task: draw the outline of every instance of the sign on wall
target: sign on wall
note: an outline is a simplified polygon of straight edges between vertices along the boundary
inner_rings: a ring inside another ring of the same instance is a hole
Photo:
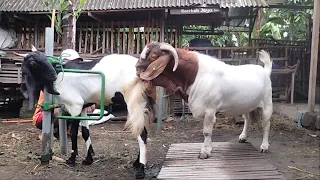
[[[215,13],[220,12],[220,9],[219,8],[215,8],[211,7],[213,8],[200,8],[184,9],[170,9],[170,14],[182,15],[183,14],[204,14]]]

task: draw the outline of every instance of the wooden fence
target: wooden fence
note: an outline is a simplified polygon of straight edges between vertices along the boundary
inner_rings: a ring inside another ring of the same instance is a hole
[[[113,53],[128,54],[140,54],[144,46],[151,41],[160,41],[162,36],[164,36],[165,41],[177,48],[181,42],[179,37],[180,33],[180,29],[172,26],[165,26],[163,34],[161,31],[161,19],[154,19],[152,18],[144,21],[116,21],[100,22],[96,21],[84,22],[78,21],[76,31],[76,50],[81,53],[88,54],[94,54],[98,53],[107,54]],[[30,49],[32,44],[37,48],[44,48],[45,42],[45,28],[51,25],[47,22],[38,22],[35,23],[24,22],[16,26],[18,41],[17,49]],[[61,47],[61,36],[60,38],[56,32],[55,37],[55,47]]]

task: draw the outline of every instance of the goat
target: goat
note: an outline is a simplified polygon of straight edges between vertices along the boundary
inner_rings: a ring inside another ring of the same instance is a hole
[[[216,122],[216,113],[223,113],[226,115],[242,115],[245,121],[243,130],[239,137],[239,143],[247,141],[247,133],[250,121],[256,121],[262,109],[262,116],[263,138],[260,148],[260,152],[265,152],[269,149],[269,144],[268,140],[270,127],[270,118],[273,112],[272,97],[272,90],[270,77],[272,66],[272,62],[268,53],[263,50],[259,52],[259,59],[264,63],[264,67],[257,65],[250,64],[237,66],[229,65],[215,58],[193,51],[189,51],[184,49],[174,48],[167,43],[151,42],[145,46],[136,65],[137,76],[146,81],[151,81],[153,85],[163,87],[172,93],[177,93],[188,105],[190,110],[195,118],[203,120],[203,128],[204,142],[198,158],[205,159],[211,155],[212,145],[211,137],[214,123]]]
[[[148,118],[154,117],[155,99],[154,95],[156,90],[155,87],[148,86],[136,76],[135,65],[139,59],[129,55],[119,54],[113,54],[105,56],[100,60],[90,61],[69,61],[64,64],[62,68],[100,71],[104,73],[105,77],[105,97],[100,97],[101,95],[101,76],[94,74],[87,74],[62,72],[57,74],[54,68],[48,61],[45,54],[38,51],[33,47],[31,52],[24,54],[16,54],[25,57],[22,65],[23,83],[21,89],[22,93],[29,101],[29,106],[34,104],[34,94],[35,85],[38,84],[42,90],[44,86],[49,89],[51,94],[55,94],[55,103],[64,105],[67,112],[72,116],[86,116],[85,108],[93,104],[99,104],[101,98],[105,100],[105,105],[111,104],[114,96],[119,93],[123,96],[127,106],[128,114],[128,121],[140,122],[138,128],[131,126],[132,133],[137,137],[139,145],[139,155],[133,165],[136,170],[136,178],[144,178],[145,174],[144,169],[146,162],[147,129],[145,125]],[[88,165],[93,164],[93,159],[94,153],[90,138],[88,121],[81,121],[82,132],[82,136],[86,143],[87,156],[81,164]],[[77,137],[79,125],[79,121],[73,119],[71,127],[72,152],[70,158],[65,162],[70,165],[75,165],[76,157],[78,154],[77,141]],[[52,86],[55,80],[56,89]]]

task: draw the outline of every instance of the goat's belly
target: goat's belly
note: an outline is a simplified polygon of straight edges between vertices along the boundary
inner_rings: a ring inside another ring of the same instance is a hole
[[[227,104],[223,104],[217,111],[218,112],[224,113],[226,115],[233,115],[235,116],[245,114],[250,112],[254,110],[255,109],[260,106],[260,102],[256,101],[258,102],[242,103],[238,102],[240,103]]]

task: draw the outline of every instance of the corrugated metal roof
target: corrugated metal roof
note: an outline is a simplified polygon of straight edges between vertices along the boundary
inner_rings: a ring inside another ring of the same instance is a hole
[[[157,8],[162,8],[185,7],[205,4],[210,5],[218,5],[223,8],[242,7],[263,7],[268,6],[265,0],[87,0],[83,10],[117,10],[134,9]],[[0,11],[19,12],[29,12],[44,11],[48,11],[44,5],[42,0],[3,0],[2,6],[0,3]]]

